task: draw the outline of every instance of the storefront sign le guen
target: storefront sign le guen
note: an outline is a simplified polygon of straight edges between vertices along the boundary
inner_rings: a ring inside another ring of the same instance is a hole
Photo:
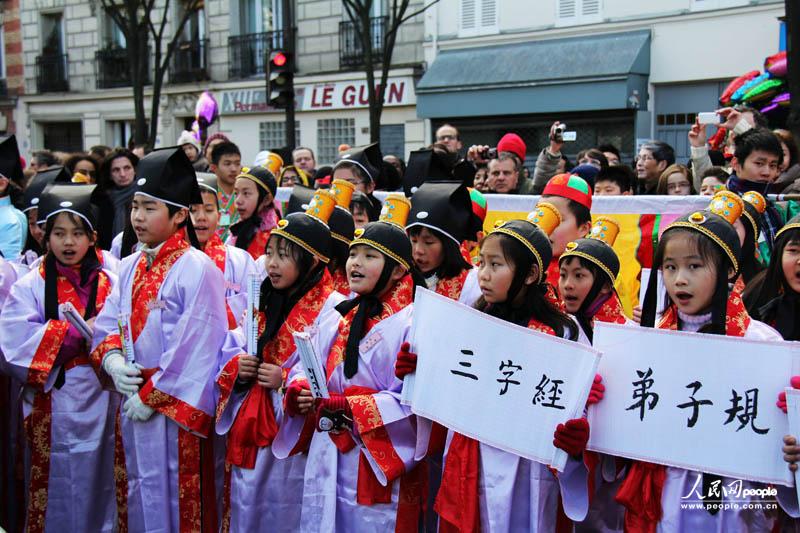
[[[304,111],[319,110],[367,108],[369,104],[369,94],[366,80],[360,80],[316,85],[306,87],[302,105]],[[412,77],[388,78],[384,99],[384,106],[399,106],[414,105],[416,101]]]
[[[296,111],[309,111],[368,108],[368,95],[366,79],[355,81],[344,81],[296,87]],[[221,113],[227,115],[240,114],[279,112],[266,104],[264,88],[227,90],[222,92]],[[412,77],[396,77],[388,80],[384,98],[384,105],[388,107],[413,105],[417,102]]]

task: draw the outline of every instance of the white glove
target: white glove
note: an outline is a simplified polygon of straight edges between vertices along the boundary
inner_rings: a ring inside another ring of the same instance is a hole
[[[126,363],[121,353],[117,352],[110,352],[103,361],[102,367],[112,379],[117,390],[127,396],[135,395],[138,391],[140,386],[143,382],[141,375],[141,367],[131,366]]]
[[[138,394],[134,394],[123,404],[123,408],[127,417],[133,421],[146,422],[153,414],[155,410],[144,404]]]

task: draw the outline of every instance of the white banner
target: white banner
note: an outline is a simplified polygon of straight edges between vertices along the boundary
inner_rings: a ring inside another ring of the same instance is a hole
[[[588,410],[591,432],[589,449],[608,454],[736,478],[792,486],[793,479],[782,458],[782,439],[789,429],[786,415],[775,406],[776,398],[799,368],[800,343],[756,341],[742,338],[690,333],[598,323],[594,333],[594,347],[603,353],[599,369],[606,388],[604,400]]]
[[[418,354],[418,364],[410,395],[412,408],[415,413],[492,446],[562,470],[567,458],[565,452],[553,447],[553,434],[558,424],[581,415],[596,371],[599,354],[592,348],[506,322],[419,287],[415,298],[411,340],[412,350]]]

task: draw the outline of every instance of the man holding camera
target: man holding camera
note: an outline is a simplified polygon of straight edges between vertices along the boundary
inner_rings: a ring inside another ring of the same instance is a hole
[[[507,133],[501,139],[495,149],[488,146],[474,145],[468,151],[467,158],[477,164],[488,162],[488,171],[487,184],[491,193],[504,194],[533,194],[533,182],[523,177],[522,170],[526,154],[526,144],[517,134]]]
[[[550,142],[548,147],[542,149],[536,161],[532,185],[532,194],[540,194],[549,180],[558,173],[561,168],[563,158],[561,152],[562,147],[564,143],[563,134],[566,126],[555,120],[550,129],[549,138]]]

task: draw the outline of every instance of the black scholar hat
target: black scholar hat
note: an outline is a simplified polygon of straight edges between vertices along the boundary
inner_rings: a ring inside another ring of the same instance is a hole
[[[139,177],[136,182],[137,188],[134,194],[141,194],[174,206],[188,209],[189,205],[202,203],[199,186],[194,168],[181,147],[170,147],[155,150],[140,160],[136,170]]]
[[[95,184],[64,183],[53,183],[46,187],[39,198],[37,222],[44,222],[49,218],[63,212],[69,212],[84,219],[93,231],[97,230],[97,224],[98,220],[96,203],[99,193]]]
[[[24,192],[24,206],[23,213],[31,209],[37,208],[40,201],[40,197],[47,186],[56,183],[71,183],[71,177],[68,171],[63,167],[56,167],[39,172],[30,180]]]
[[[407,221],[406,230],[418,226],[426,227],[437,230],[455,242],[458,247],[465,239],[475,239],[474,231],[472,204],[470,194],[466,186],[456,182],[426,182],[415,192],[412,198],[412,208]]]

